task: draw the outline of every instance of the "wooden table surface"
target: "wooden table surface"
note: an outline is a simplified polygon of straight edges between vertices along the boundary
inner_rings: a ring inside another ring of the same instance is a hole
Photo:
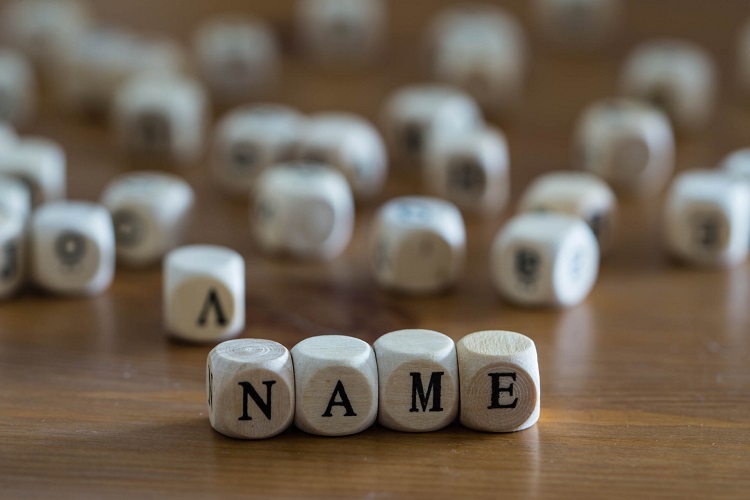
[[[429,434],[403,434],[378,427],[347,438],[317,438],[292,429],[273,439],[256,442],[229,439],[211,430],[206,413],[204,369],[209,346],[182,345],[166,339],[162,327],[161,268],[138,271],[119,269],[110,291],[93,299],[62,299],[32,292],[0,305],[0,497],[217,496],[578,497],[748,497],[750,485],[750,268],[746,264],[730,271],[697,270],[675,265],[663,253],[660,224],[661,199],[623,200],[614,249],[604,259],[599,280],[588,300],[571,310],[530,310],[509,306],[498,297],[487,274],[489,242],[512,210],[497,219],[468,219],[468,267],[454,292],[434,298],[396,298],[376,290],[366,270],[366,237],[373,210],[388,197],[420,191],[414,171],[395,164],[387,190],[378,202],[359,207],[354,240],[343,256],[328,264],[281,261],[262,256],[253,246],[248,228],[247,202],[226,199],[212,182],[204,163],[184,173],[197,191],[197,212],[189,241],[222,244],[240,251],[247,260],[247,327],[243,336],[275,339],[290,348],[305,337],[335,332],[371,341],[392,330],[417,327],[439,330],[457,339],[479,329],[509,329],[525,333],[537,343],[542,383],[542,414],[536,427],[510,435],[483,434],[454,426]],[[500,121],[511,147],[514,202],[536,173],[569,167],[572,124],[588,101],[614,94],[621,60],[635,42],[661,34],[687,36],[703,43],[719,60],[723,92],[715,120],[705,133],[678,139],[678,169],[714,165],[729,150],[750,144],[750,107],[739,98],[732,81],[736,31],[750,13],[745,1],[645,0],[629,2],[619,41],[602,53],[566,55],[542,43],[532,30],[533,55],[527,97],[516,116]],[[268,97],[306,110],[347,109],[375,118],[386,93],[401,84],[426,79],[418,44],[430,12],[447,2],[401,1],[391,3],[391,38],[387,56],[371,68],[356,71],[322,70],[294,54],[290,2],[139,0],[108,2],[92,2],[102,19],[150,32],[166,30],[185,40],[202,15],[227,10],[261,13],[279,27],[288,57],[278,86]],[[123,169],[106,126],[69,117],[47,99],[36,122],[25,132],[59,139],[69,153],[69,197],[96,201],[108,179]],[[530,27],[526,1],[504,3]]]

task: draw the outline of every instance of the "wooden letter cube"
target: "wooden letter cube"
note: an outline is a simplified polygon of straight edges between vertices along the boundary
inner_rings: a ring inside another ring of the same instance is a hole
[[[224,190],[232,194],[248,196],[254,187],[258,176],[268,166],[292,159],[301,136],[304,120],[300,113],[286,106],[271,104],[260,104],[242,107],[232,112],[218,123],[214,139],[212,157],[212,164],[214,176]]]
[[[277,75],[280,57],[278,44],[272,30],[263,22],[259,20],[227,16],[210,20],[201,26],[194,37],[193,44],[201,74],[215,101],[225,103],[236,103],[249,99],[270,85]]]
[[[8,298],[17,292],[25,280],[26,272],[26,221],[25,216],[11,210],[6,209],[2,204],[2,197],[0,200],[0,301]],[[0,180],[0,198],[2,196],[2,184]]]
[[[669,117],[676,129],[687,131],[696,131],[704,128],[714,112],[718,81],[717,71],[712,56],[701,47],[689,41],[668,39],[664,39],[645,43],[635,48],[624,64],[620,82],[621,92],[625,95],[646,101],[663,110]]]
[[[579,218],[553,213],[528,213],[514,217],[500,231],[493,244],[490,260],[492,276],[499,291],[508,301],[529,306],[572,306],[584,300],[596,282],[599,268],[599,250],[596,238],[588,225]]]
[[[102,197],[102,204],[107,207],[112,215],[115,231],[118,260],[132,266],[144,266],[158,262],[166,252],[179,245],[189,225],[191,211],[194,201],[193,191],[189,184],[178,176],[156,172],[139,172],[120,176],[113,181],[106,187]]]
[[[22,125],[28,123],[35,111],[36,103],[36,80],[31,66],[21,54],[10,50],[0,50],[0,120],[17,125]]]
[[[375,342],[374,347],[377,359],[379,378],[379,401],[378,420],[381,425],[396,430],[410,432],[425,432],[440,429],[453,422],[458,413],[459,395],[458,367],[454,340],[444,334],[428,330],[401,330],[384,335]]]
[[[208,355],[206,372],[208,411],[210,423],[215,430],[229,437],[244,439],[261,439],[275,436],[287,429],[293,421],[295,410],[294,368],[289,351],[279,343],[268,340],[252,339],[238,339],[224,342],[215,347]]]
[[[512,432],[524,430],[532,426],[537,422],[540,412],[540,381],[536,347],[531,339],[518,333],[503,331],[484,331],[471,334],[460,340],[456,345],[460,379],[461,400],[460,405],[460,420],[463,425],[472,429],[489,432]]]
[[[297,155],[300,160],[325,163],[336,167],[345,175],[352,189],[354,196],[359,199],[369,199],[380,192],[386,180],[388,161],[385,145],[377,130],[365,119],[349,113],[320,113],[311,116],[302,136]]]
[[[623,99],[614,99],[595,103],[589,106],[578,121],[575,140],[576,154],[574,161],[579,167],[604,179],[614,188],[623,193],[635,195],[651,195],[661,190],[668,181],[674,166],[675,145],[672,129],[666,116],[659,111],[643,104]]]
[[[519,212],[552,212],[561,213],[581,218],[587,223],[597,237],[601,249],[608,247],[612,240],[615,215],[617,206],[616,198],[610,187],[600,178],[590,173],[559,171],[545,174],[537,178],[527,189],[523,195],[519,204]]]
[[[169,252],[164,261],[164,277],[163,286],[165,330],[177,339],[195,342],[216,342],[238,335],[245,327],[245,264],[243,258],[236,252],[228,248],[206,245],[193,245],[179,248]]]
[[[31,238],[33,275],[37,284],[44,289],[53,293],[76,295],[92,295],[100,293],[109,287],[113,279],[115,264],[115,244],[114,231],[110,214],[103,206],[86,202],[65,201],[44,204],[34,212],[31,222]]]
[[[442,291],[454,285],[462,272],[465,260],[466,236],[464,222],[458,209],[449,202],[429,197],[405,197],[394,199],[385,204],[378,212],[371,231],[370,249],[372,273],[376,282],[382,287],[396,291],[415,294],[429,294]]]
[[[119,144],[122,151],[137,158],[172,161],[181,164],[190,164],[197,160],[202,151],[208,111],[208,103],[205,93],[199,84],[189,79],[172,75],[145,75],[135,76],[118,91],[115,104],[115,128]]]
[[[60,200],[65,197],[66,187],[66,157],[62,148],[57,144],[49,140],[34,138],[27,138],[20,141],[0,155],[0,174],[10,175],[22,181],[28,186],[31,196],[32,205],[36,207],[43,203]]]
[[[622,14],[622,0],[534,0],[533,7],[538,26],[545,38],[558,47],[564,47],[570,49],[596,49],[613,38],[613,34],[617,32]]]
[[[733,179],[750,184],[750,148],[744,148],[732,152],[721,161],[721,166]]]
[[[483,118],[478,105],[472,98],[463,92],[444,85],[430,84],[405,86],[391,94],[387,99],[384,107],[382,119],[385,137],[393,157],[402,162],[417,165],[422,163],[429,144],[455,135],[477,130],[483,125]]]
[[[301,47],[319,62],[330,63],[362,64],[373,59],[382,45],[386,29],[386,2],[379,0],[298,0],[296,21]]]
[[[472,95],[487,112],[505,112],[514,109],[522,98],[526,76],[527,56],[527,43],[524,31],[519,22],[505,10],[494,6],[470,5],[446,9],[433,21],[430,31],[430,43],[432,72],[437,80],[463,89]]]
[[[424,183],[431,194],[447,199],[464,211],[488,215],[497,215],[507,203],[510,188],[508,147],[504,134],[497,129],[487,129],[457,135],[435,142],[430,145],[423,173]]]
[[[696,170],[683,173],[675,179],[665,201],[664,223],[667,245],[672,254],[686,262],[702,265],[729,267],[742,263],[748,255],[748,243],[750,239],[750,189],[746,183],[737,181],[722,171],[706,171]]]
[[[20,217],[25,221],[31,213],[31,194],[29,188],[23,181],[11,176],[0,174],[0,209],[4,210]]]
[[[286,254],[300,258],[333,259],[343,251],[351,238],[354,222],[354,203],[351,190],[344,176],[333,168],[318,164],[300,163],[275,165],[264,171],[257,181],[253,206],[251,210],[251,220],[257,242],[266,252]]]
[[[375,422],[378,412],[378,370],[375,355],[371,346],[362,340],[346,336],[331,335],[308,338],[298,343],[291,351],[294,364],[296,393],[295,426],[308,433],[326,436],[344,436],[364,431]]]

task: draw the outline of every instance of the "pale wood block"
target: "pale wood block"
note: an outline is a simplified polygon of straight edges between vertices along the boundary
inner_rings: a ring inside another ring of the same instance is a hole
[[[617,207],[617,201],[612,189],[600,178],[587,172],[559,171],[544,174],[536,178],[523,194],[519,203],[519,212],[550,212],[561,213],[581,218],[587,223],[594,233],[602,250],[610,247],[614,234],[614,229]]]
[[[3,154],[18,143],[18,136],[15,131],[13,127],[9,124],[0,122],[0,154]]]
[[[344,436],[364,431],[375,422],[378,412],[378,370],[375,355],[371,346],[364,341],[351,337],[335,335],[306,338],[291,349],[294,364],[296,393],[295,425],[305,432],[326,436]]]
[[[382,336],[373,344],[377,359],[379,382],[378,420],[380,424],[391,429],[408,432],[427,432],[441,429],[454,421],[458,413],[459,403],[459,381],[455,342],[449,337],[434,330],[399,330]]]
[[[342,253],[351,239],[354,223],[354,203],[351,190],[343,174],[331,167],[316,163],[295,162],[275,165],[265,170],[257,179],[251,210],[251,224],[256,242],[266,252],[291,256],[296,258],[330,260]]]
[[[296,22],[299,44],[302,50],[318,62],[329,64],[361,65],[371,61],[379,52],[383,45],[387,29],[386,20],[386,2],[379,0],[298,0],[296,4]]]
[[[732,152],[725,157],[720,163],[720,167],[736,180],[750,184],[750,148],[744,148]]]
[[[208,120],[209,106],[207,96],[202,86],[195,80],[173,74],[141,74],[129,80],[117,91],[114,107],[114,130],[120,150],[126,155],[143,160],[171,161],[181,165],[190,165],[197,161],[202,153]]]
[[[87,4],[77,0],[16,0],[8,4],[2,12],[2,29],[4,37],[12,46],[22,51],[32,62],[45,78],[53,79],[61,58],[70,51],[89,28],[92,22],[92,17]]]
[[[579,218],[557,213],[537,213],[533,212],[515,216],[499,231],[491,249],[490,266],[493,281],[504,298],[519,305],[568,307],[578,304],[588,296],[596,281],[599,269],[599,250],[596,238],[588,225]]]
[[[66,188],[66,155],[60,145],[52,141],[45,139],[28,137],[21,140],[14,146],[10,147],[4,154],[0,154],[0,174],[8,175],[17,178],[26,184],[30,191],[32,204],[35,207],[47,202],[56,201],[65,198]]]
[[[603,178],[617,191],[627,195],[648,196],[659,192],[667,183],[674,168],[675,141],[671,126],[666,116],[657,109],[632,100],[619,98],[596,102],[588,106],[577,122],[575,134],[575,154],[574,163],[580,168]]]
[[[470,4],[450,7],[440,12],[432,22],[428,31],[429,56],[432,74],[438,81],[461,88],[470,93],[487,112],[503,113],[514,110],[522,100],[527,73],[528,46],[525,33],[517,19],[504,9],[486,4]]]
[[[95,118],[107,118],[112,112],[112,105],[120,86],[140,74],[147,73],[166,74],[179,73],[185,67],[185,58],[182,48],[174,41],[159,38],[149,39],[124,30],[108,28],[97,28],[88,30],[77,40],[72,50],[66,52],[60,61],[56,77],[53,83],[58,99],[66,109]]]
[[[26,221],[26,216],[16,211],[6,208],[3,204],[3,197],[2,180],[0,180],[0,301],[7,299],[15,294],[26,280],[26,242],[27,238]]]
[[[694,170],[681,173],[674,181],[666,198],[663,223],[667,247],[672,254],[683,261],[698,265],[729,267],[741,264],[748,256],[748,243],[750,239],[750,188],[746,183],[735,180],[727,172],[720,170]]]
[[[37,82],[31,65],[21,53],[6,49],[0,49],[0,121],[9,122],[16,126],[28,124],[35,114],[37,98]]]
[[[621,0],[535,0],[532,4],[536,23],[543,37],[556,47],[562,47],[573,50],[590,50],[599,48],[608,42],[611,42],[621,25],[623,5]]]
[[[165,329],[172,337],[191,342],[215,342],[236,336],[245,328],[245,263],[241,255],[231,249],[209,245],[191,245],[172,250],[164,260],[163,299]]]
[[[715,110],[718,91],[718,77],[715,63],[710,53],[700,46],[690,41],[678,39],[658,39],[638,45],[626,59],[620,76],[620,89],[624,95],[643,100],[663,110],[669,117],[674,127],[679,130],[693,132],[704,129],[712,117]]]
[[[385,145],[379,133],[371,123],[362,117],[349,113],[339,112],[312,114],[303,130],[297,152],[297,158],[304,161],[319,162],[334,166],[344,174],[356,199],[370,199],[379,194],[387,178],[388,158]]]
[[[537,422],[540,412],[540,381],[536,347],[531,339],[521,334],[507,331],[484,331],[471,334],[460,340],[456,346],[460,378],[460,420],[461,424],[472,429],[489,432],[512,432],[524,430],[532,426]]]
[[[221,119],[216,128],[212,149],[212,171],[221,188],[230,194],[243,196],[247,198],[253,189],[260,174],[267,167],[293,159],[302,135],[305,119],[301,113],[287,106],[277,104],[263,103],[237,108]]]
[[[130,266],[137,267],[145,266],[159,262],[165,253],[181,243],[189,226],[195,197],[192,189],[187,182],[178,176],[159,172],[142,171],[122,175],[114,179],[106,186],[100,201],[111,213],[115,231],[118,261]]]
[[[423,181],[429,194],[447,199],[463,211],[488,216],[496,216],[507,205],[510,189],[509,155],[506,136],[494,127],[463,134],[458,134],[440,141],[430,144],[423,172]]]
[[[280,65],[280,48],[271,27],[260,19],[226,15],[205,21],[198,29],[193,38],[193,46],[201,76],[210,91],[214,101],[227,104],[244,102],[265,90],[277,79]]]
[[[0,208],[25,220],[30,216],[32,207],[31,202],[31,194],[27,185],[22,181],[14,177],[8,175],[0,174]]]
[[[446,201],[429,197],[411,196],[392,199],[380,208],[370,230],[370,262],[372,275],[378,285],[389,290],[411,294],[434,294],[452,287],[460,278],[466,260],[466,231],[462,216],[456,206]]]
[[[422,164],[429,144],[435,143],[457,134],[461,134],[480,129],[483,125],[482,113],[474,99],[464,92],[443,84],[419,84],[406,86],[396,90],[387,97],[382,112],[382,130],[392,156],[396,161],[417,166]]]
[[[43,204],[32,215],[30,233],[31,241],[32,271],[35,282],[42,288],[50,292],[67,295],[94,295],[104,292],[112,282],[115,268],[115,244],[114,231],[110,215],[106,208],[100,205],[86,202],[66,201]]]
[[[293,363],[288,350],[277,342],[259,339],[238,339],[224,342],[215,347],[208,355],[206,373],[208,409],[210,423],[215,430],[229,437],[244,439],[260,439],[272,437],[281,433],[291,425],[295,412],[295,391]]]

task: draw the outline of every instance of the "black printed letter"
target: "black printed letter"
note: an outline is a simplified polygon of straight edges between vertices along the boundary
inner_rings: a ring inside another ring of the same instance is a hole
[[[421,377],[421,373],[417,372],[411,372],[412,382],[412,407],[409,412],[418,412],[417,403],[418,396],[423,412],[428,410],[427,408],[431,394],[434,395],[432,408],[428,411],[433,412],[438,412],[443,411],[441,404],[441,383],[444,372],[432,372],[428,386],[426,396],[425,394]]]

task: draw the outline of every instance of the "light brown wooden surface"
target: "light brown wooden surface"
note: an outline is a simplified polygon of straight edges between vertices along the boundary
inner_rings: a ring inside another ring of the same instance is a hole
[[[661,199],[623,203],[616,239],[594,291],[585,303],[568,311],[517,309],[500,301],[487,273],[489,243],[503,220],[468,220],[468,268],[455,292],[428,300],[387,296],[375,289],[366,269],[365,239],[375,204],[360,208],[354,242],[340,259],[326,265],[273,260],[260,255],[251,243],[246,203],[225,200],[202,165],[186,174],[198,193],[198,212],[189,241],[229,245],[247,257],[247,336],[274,339],[288,347],[313,334],[349,334],[373,342],[379,335],[401,328],[432,328],[457,339],[479,329],[504,329],[522,332],[536,341],[540,361],[542,410],[538,425],[510,436],[479,433],[454,425],[437,433],[404,434],[376,426],[350,438],[320,438],[293,429],[265,442],[232,441],[210,429],[206,410],[205,359],[211,347],[178,344],[165,338],[161,315],[161,271],[119,271],[112,289],[95,299],[63,299],[33,294],[0,305],[0,497],[203,496],[563,497],[746,497],[750,488],[750,270],[747,264],[728,272],[693,270],[673,265],[664,255],[659,230]],[[516,117],[501,122],[511,148],[514,201],[536,173],[568,166],[573,121],[587,101],[615,94],[618,67],[629,46],[647,37],[663,34],[687,35],[705,44],[719,60],[724,92],[715,122],[705,134],[679,138],[678,169],[714,164],[732,148],[750,145],[750,108],[742,104],[732,84],[735,33],[750,11],[744,0],[641,0],[628,3],[625,30],[616,45],[603,55],[562,56],[535,39],[527,99]],[[392,45],[380,65],[364,72],[324,71],[290,55],[279,87],[269,96],[308,111],[343,108],[375,117],[386,92],[400,84],[425,79],[416,44],[432,10],[446,2],[405,0],[392,3]],[[203,14],[228,10],[266,14],[279,28],[291,55],[290,2],[149,0],[103,1],[92,2],[103,19],[146,31],[169,30],[184,38]],[[61,140],[70,155],[70,197],[96,200],[107,181],[121,169],[106,127],[74,120],[45,103],[38,121],[27,131]],[[396,165],[385,198],[418,190],[414,174]],[[527,1],[518,0],[507,4],[528,25]]]

